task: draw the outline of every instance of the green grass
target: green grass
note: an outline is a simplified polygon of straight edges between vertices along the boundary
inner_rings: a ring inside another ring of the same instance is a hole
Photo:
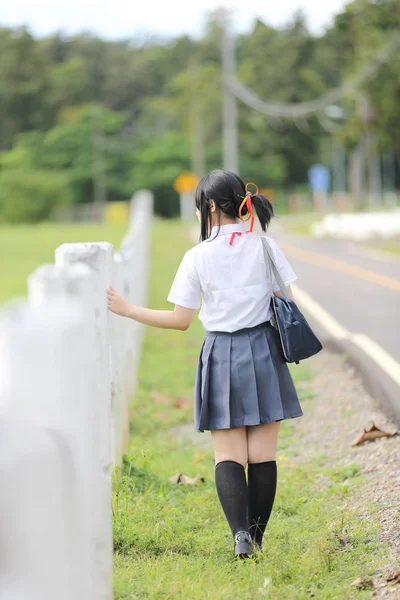
[[[371,590],[356,590],[349,585],[358,577],[373,575],[374,570],[384,564],[385,548],[377,542],[377,529],[343,508],[344,501],[361,479],[359,465],[335,466],[325,454],[311,455],[300,466],[295,455],[304,453],[294,420],[281,423],[278,453],[278,488],[274,508],[265,539],[265,551],[257,560],[235,562],[232,558],[233,542],[215,492],[213,458],[208,441],[209,433],[191,433],[192,408],[189,402],[178,408],[173,405],[177,397],[191,400],[197,357],[203,334],[201,326],[197,321],[186,333],[147,328],[146,332],[137,395],[131,406],[131,443],[120,474],[115,473],[113,503],[115,558],[115,599],[179,599],[246,600],[262,598],[285,600],[370,598]],[[150,305],[154,308],[169,307],[165,300],[180,260],[189,243],[180,223],[155,221],[153,235],[153,257],[150,291]],[[308,387],[313,374],[306,363],[293,369],[305,412],[312,410],[315,400]],[[193,487],[169,483],[169,478],[178,471],[193,476],[200,472],[206,481]],[[336,536],[347,535],[345,543]]]
[[[54,262],[54,253],[57,246],[67,242],[109,241],[118,247],[126,230],[126,225],[78,224],[68,224],[46,223],[38,225],[30,225],[0,226],[0,254],[1,258],[0,275],[0,303],[14,296],[26,295],[26,278],[41,264]]]
[[[382,240],[377,241],[368,243],[368,247],[373,249],[377,249],[386,253],[394,255],[400,255],[400,238],[397,237],[392,239]]]
[[[311,235],[311,226],[314,222],[318,222],[323,218],[324,214],[312,213],[300,213],[296,214],[278,216],[278,220],[283,227],[286,231],[300,235]]]

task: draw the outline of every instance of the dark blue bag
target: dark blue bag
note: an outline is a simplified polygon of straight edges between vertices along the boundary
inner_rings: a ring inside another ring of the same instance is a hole
[[[281,342],[284,357],[286,362],[298,364],[300,360],[303,360],[317,354],[322,348],[322,344],[313,332],[307,321],[295,303],[289,296],[285,285],[275,264],[272,251],[266,238],[262,236],[262,240],[265,262],[267,269],[267,273],[272,290],[273,290],[273,283],[272,272],[284,297],[276,296],[272,291],[271,307],[273,313],[272,324],[278,332]]]

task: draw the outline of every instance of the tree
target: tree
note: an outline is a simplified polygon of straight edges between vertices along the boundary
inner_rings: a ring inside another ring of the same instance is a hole
[[[178,202],[172,184],[181,170],[192,169],[200,176],[205,170],[222,166],[222,111],[221,24],[227,17],[226,11],[211,13],[202,38],[194,39],[184,36],[171,40],[160,39],[105,41],[93,35],[67,36],[59,32],[45,39],[36,39],[25,29],[0,29],[0,153],[0,177],[9,176],[7,189],[11,191],[14,179],[13,170],[64,175],[74,202],[89,201],[101,191],[106,191],[109,199],[125,197],[143,185],[156,191],[157,209],[164,215],[176,213]],[[262,98],[277,103],[297,103],[314,99],[358,74],[400,28],[400,0],[354,0],[338,15],[329,30],[317,37],[311,34],[300,12],[282,28],[274,28],[259,20],[249,34],[239,36],[236,41],[237,77]],[[307,171],[311,164],[322,159],[321,147],[332,141],[332,133],[321,124],[320,115],[297,121],[270,119],[238,102],[240,157],[240,172],[243,177],[256,180],[260,186],[288,188],[307,184]],[[388,58],[377,74],[341,102],[345,118],[333,134],[352,156],[352,178],[360,184],[365,178],[367,161],[376,174],[380,151],[393,157],[399,147],[400,121],[398,102],[400,95],[400,51]]]
[[[134,164],[132,173],[133,191],[141,189],[152,189],[155,194],[155,208],[158,214],[165,217],[176,216],[179,212],[179,198],[173,187],[173,183],[180,173],[190,168],[189,157],[189,142],[188,137],[171,132],[166,132],[155,138],[144,148],[134,154]]]
[[[131,172],[133,163],[133,144],[129,135],[125,135],[123,130],[127,117],[125,113],[112,111],[96,105],[86,105],[81,107],[64,109],[60,115],[58,124],[46,132],[33,132],[22,134],[18,137],[12,150],[1,155],[0,166],[3,172],[19,170],[21,174],[26,169],[55,173],[64,173],[68,180],[68,184],[73,194],[73,202],[88,202],[92,201],[94,146],[94,135],[98,122],[95,115],[100,115],[104,161],[104,177],[110,198],[123,198],[131,194],[132,186]]]
[[[7,29],[0,29],[0,149],[7,149],[11,147],[14,137],[21,132],[44,127],[45,121],[45,112],[43,108],[43,99],[46,95],[48,90],[48,80],[45,62],[34,39],[25,28],[15,30]]]

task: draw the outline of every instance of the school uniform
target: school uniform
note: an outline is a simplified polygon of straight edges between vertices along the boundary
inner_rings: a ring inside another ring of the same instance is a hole
[[[214,227],[209,239],[194,247],[185,254],[177,272],[168,297],[168,302],[192,309],[201,308],[199,317],[206,331],[206,336],[200,351],[196,376],[194,413],[196,430],[201,431],[249,426],[303,416],[303,412],[287,364],[284,359],[278,333],[270,323],[271,314],[270,303],[272,293],[280,290],[275,280],[270,288],[260,236],[254,233],[247,233],[244,222]],[[298,278],[275,241],[268,237],[277,267],[286,286],[290,285]]]

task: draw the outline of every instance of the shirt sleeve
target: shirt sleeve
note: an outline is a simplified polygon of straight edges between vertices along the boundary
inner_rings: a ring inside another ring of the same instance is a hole
[[[175,277],[167,299],[171,303],[191,309],[196,309],[200,308],[201,294],[201,287],[199,278],[190,251],[188,251],[182,260]]]
[[[272,250],[276,266],[286,286],[290,285],[297,280],[297,276],[292,268],[283,252],[276,243],[275,241],[270,238],[267,239]],[[274,274],[272,274],[273,284],[273,291],[276,292],[280,291],[279,285],[276,281]]]

